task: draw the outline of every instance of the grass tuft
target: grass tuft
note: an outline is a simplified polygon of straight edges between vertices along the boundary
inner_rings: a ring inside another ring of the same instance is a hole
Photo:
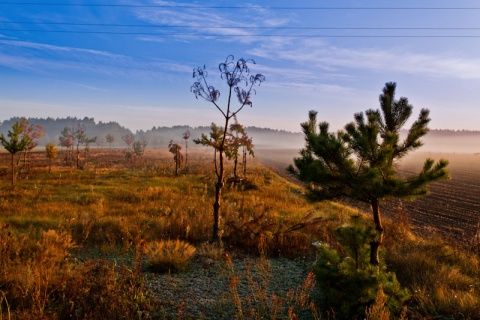
[[[147,258],[148,267],[155,272],[175,272],[184,271],[188,266],[193,255],[196,251],[195,247],[186,242],[176,239],[178,240],[164,240],[147,243],[145,247],[145,251]]]

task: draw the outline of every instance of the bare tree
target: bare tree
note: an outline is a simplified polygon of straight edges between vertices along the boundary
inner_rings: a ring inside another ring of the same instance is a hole
[[[217,182],[215,186],[215,201],[213,207],[214,223],[213,228],[212,241],[216,242],[220,242],[220,235],[219,231],[221,194],[225,179],[224,164],[225,147],[227,142],[227,132],[230,119],[243,109],[247,105],[252,107],[251,96],[255,91],[252,86],[259,85],[266,80],[262,74],[250,75],[249,64],[256,64],[253,60],[246,60],[241,58],[235,62],[233,55],[229,55],[225,61],[219,64],[219,68],[221,79],[225,81],[228,87],[228,94],[225,108],[221,108],[218,103],[220,95],[220,91],[208,84],[207,77],[208,73],[205,66],[194,69],[193,76],[196,80],[190,90],[195,94],[196,98],[200,97],[214,105],[220,112],[224,118],[223,135],[218,146],[219,162],[219,166],[214,169],[217,177]],[[239,103],[235,108],[232,104],[232,95],[236,95]]]

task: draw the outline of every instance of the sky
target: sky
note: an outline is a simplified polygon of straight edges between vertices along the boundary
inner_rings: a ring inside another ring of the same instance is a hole
[[[252,98],[253,106],[242,109],[237,120],[245,125],[301,132],[300,123],[307,120],[309,110],[318,110],[318,120],[329,122],[332,130],[340,129],[353,119],[354,113],[379,108],[378,97],[386,82],[397,82],[397,98],[406,96],[414,107],[412,118],[416,118],[422,108],[430,109],[431,129],[480,130],[480,108],[479,104],[480,78],[480,5],[477,0],[340,1],[336,0],[217,1],[97,0],[0,1],[0,121],[16,116],[35,117],[92,117],[97,121],[114,121],[132,130],[146,130],[156,126],[190,125],[194,127],[222,123],[223,116],[213,105],[196,97],[191,91],[193,68],[205,66],[208,72],[207,81],[221,92],[219,106],[226,107],[228,94],[226,85],[220,77],[218,67],[229,55],[255,61],[249,65],[252,74],[262,73],[266,78]]]

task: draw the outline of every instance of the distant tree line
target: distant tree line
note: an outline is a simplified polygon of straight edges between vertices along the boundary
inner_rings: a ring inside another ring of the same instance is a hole
[[[138,130],[134,132],[116,122],[97,122],[92,118],[85,117],[83,118],[72,117],[60,118],[50,118],[26,118],[31,125],[40,126],[44,129],[43,136],[38,139],[38,146],[45,146],[49,143],[54,142],[59,145],[59,140],[62,136],[62,131],[66,128],[76,128],[79,124],[83,126],[89,137],[97,137],[96,141],[90,144],[91,147],[120,148],[126,147],[123,137],[133,134],[134,140],[146,142],[149,148],[167,148],[171,140],[177,141],[188,130],[192,140],[201,138],[202,134],[209,134],[211,129],[210,126],[203,126],[193,127],[186,125],[178,125],[169,127],[165,126],[155,126],[147,130]],[[296,148],[303,145],[303,135],[299,132],[292,132],[267,128],[263,128],[252,126],[246,126],[245,129],[254,141],[257,148],[272,147],[287,147]],[[17,121],[22,122],[22,117],[14,117],[0,123],[0,133],[7,134],[8,132]],[[193,145],[190,147],[199,147]]]
[[[80,125],[83,126],[90,137],[98,137],[94,143],[91,143],[91,146],[102,145],[108,146],[106,139],[107,134],[110,134],[114,136],[115,142],[111,147],[119,147],[124,145],[121,136],[131,132],[131,131],[115,122],[95,122],[94,118],[90,118],[86,117],[82,118],[73,117],[61,118],[26,118],[29,124],[43,127],[43,136],[38,139],[38,146],[44,146],[51,142],[59,143],[59,139],[62,135],[62,131],[66,128],[76,128]],[[2,133],[6,134],[17,121],[21,122],[23,117],[13,117],[0,123],[0,134]]]
[[[155,126],[147,130],[138,130],[134,132],[116,122],[97,122],[92,118],[87,117],[81,118],[74,117],[58,118],[25,118],[31,126],[41,126],[43,129],[43,135],[37,139],[37,146],[45,146],[49,143],[54,142],[59,145],[59,139],[62,135],[62,131],[66,128],[76,128],[79,124],[84,126],[89,137],[97,137],[96,141],[90,144],[90,147],[121,148],[125,147],[125,143],[122,137],[133,134],[134,140],[146,142],[149,148],[167,148],[171,140],[177,141],[188,130],[192,140],[201,138],[202,134],[209,134],[211,129],[210,126],[205,126],[193,127],[185,125],[178,125],[169,127],[165,126]],[[302,133],[251,126],[246,126],[245,129],[255,142],[256,148],[299,148],[303,146],[304,142],[304,137]],[[480,131],[458,130],[431,130],[425,142],[428,149],[429,145],[438,145],[438,142],[446,138],[460,138],[465,137],[480,138]],[[7,135],[9,131],[15,123],[25,121],[23,117],[14,117],[0,122],[0,134]],[[408,133],[401,129],[400,136],[404,136]],[[198,147],[195,144],[191,147]]]

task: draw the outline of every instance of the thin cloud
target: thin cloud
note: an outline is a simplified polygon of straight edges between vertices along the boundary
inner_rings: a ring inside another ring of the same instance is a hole
[[[287,45],[266,45],[249,51],[256,56],[289,63],[293,62],[300,66],[308,66],[332,72],[338,72],[343,69],[366,70],[377,72],[385,72],[385,71],[433,77],[449,77],[459,79],[480,79],[480,59],[471,59],[451,56],[447,53],[443,54],[430,54],[418,53],[397,49],[393,50],[377,48],[347,48],[329,45],[321,41],[297,41]]]
[[[88,89],[93,91],[104,92],[110,92],[110,90],[94,86],[89,85],[82,83],[67,81],[60,80],[56,79],[53,79],[53,80],[58,82],[67,84],[83,88]]]
[[[259,32],[249,28],[244,28],[246,20],[249,27],[277,27],[282,25],[286,25],[289,21],[288,17],[278,17],[267,8],[256,5],[247,5],[248,10],[235,11],[233,14],[226,11],[221,11],[210,8],[204,9],[200,6],[197,8],[163,8],[135,9],[135,15],[139,20],[153,24],[157,24],[171,27],[161,31],[164,34],[173,34],[172,37],[187,39],[198,39],[199,36],[204,37],[209,36],[213,37],[217,36],[216,40],[228,42],[240,42],[244,43],[261,42],[266,40],[256,37],[252,37]],[[156,1],[155,4],[181,7],[178,3],[166,1]],[[146,38],[145,41],[151,41],[152,38]],[[185,35],[177,35],[180,33],[185,33]],[[227,27],[225,28],[216,28],[218,27]]]
[[[20,41],[8,40],[0,40],[0,43],[7,45],[27,48],[39,50],[46,50],[60,52],[67,52],[82,53],[99,56],[111,58],[120,58],[122,59],[127,57],[125,56],[111,53],[103,51],[88,49],[79,48],[62,46],[58,46],[46,44],[31,42]]]
[[[8,50],[3,50],[0,54],[0,65],[5,67],[27,72],[31,72],[50,77],[59,72],[70,71],[79,74],[87,74],[118,78],[155,79],[167,78],[172,73],[180,73],[191,72],[192,67],[171,61],[158,61],[144,60],[103,51],[70,47],[64,47],[32,42],[16,41],[8,41],[0,40],[0,47],[4,46]],[[43,56],[37,52],[40,51],[43,53],[48,52],[48,55]],[[19,48],[19,50],[14,50],[14,48]]]

